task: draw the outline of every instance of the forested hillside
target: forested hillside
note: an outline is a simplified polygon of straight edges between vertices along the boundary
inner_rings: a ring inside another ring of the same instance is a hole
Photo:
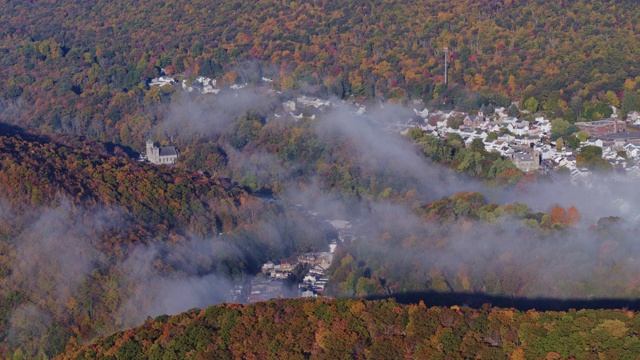
[[[433,100],[433,105],[475,109],[482,101],[504,106],[516,99],[529,111],[545,110],[574,122],[578,118],[597,119],[608,114],[610,105],[622,106],[623,113],[640,107],[638,62],[640,53],[639,16],[635,1],[534,1],[472,0],[450,1],[428,0],[395,3],[321,0],[289,2],[180,1],[160,2],[99,1],[15,2],[0,2],[0,49],[2,56],[1,108],[3,121],[41,128],[49,132],[76,132],[130,145],[140,144],[163,115],[164,106],[177,91],[171,86],[148,88],[142,81],[158,76],[161,69],[190,83],[198,74],[218,79],[220,84],[261,83],[267,77],[278,90],[299,89],[327,96],[405,100],[414,99]],[[449,87],[444,86],[444,47],[450,48]]]
[[[65,136],[46,138],[3,126],[0,138],[0,268],[0,353],[4,357],[9,349],[18,349],[28,357],[51,357],[61,352],[68,341],[81,341],[137,324],[149,314],[180,310],[185,301],[203,305],[224,301],[232,280],[239,280],[258,271],[260,265],[270,259],[285,258],[293,253],[323,249],[327,244],[322,228],[299,214],[275,203],[269,203],[224,180],[171,168],[136,162],[128,158],[120,148],[81,138]],[[170,298],[167,293],[181,293],[185,298]]]
[[[178,0],[154,1],[0,1],[0,358],[51,358],[65,352],[72,358],[191,358],[195,357],[360,358],[544,358],[619,358],[638,353],[636,313],[623,311],[518,312],[514,310],[433,308],[351,300],[275,301],[250,306],[227,305],[166,316],[227,301],[230,288],[258,273],[263,262],[285,262],[303,252],[325,251],[330,240],[337,239],[325,294],[340,297],[392,296],[409,293],[480,294],[514,298],[637,298],[640,294],[637,189],[617,172],[594,177],[594,187],[579,188],[517,169],[508,157],[487,150],[480,138],[468,143],[457,134],[437,138],[412,125],[424,122],[419,110],[455,109],[473,114],[480,108],[510,107],[509,112],[531,121],[539,112],[563,126],[565,137],[576,121],[602,119],[618,107],[622,116],[640,108],[640,16],[636,1],[423,0],[404,2],[309,0],[292,1]],[[174,167],[134,161],[147,140],[176,147],[181,152]],[[172,78],[162,87],[150,82],[163,74]],[[445,48],[448,56],[448,84],[444,84]],[[199,77],[207,77],[212,91],[205,92]],[[143,327],[100,338],[144,322]],[[330,220],[349,225],[339,231]],[[397,135],[399,123],[407,136]],[[315,98],[331,99],[330,106]]]
[[[343,297],[362,297],[425,292],[463,294],[486,294],[516,298],[589,299],[593,298],[634,299],[640,295],[637,285],[636,223],[613,217],[603,217],[587,228],[576,207],[565,208],[556,205],[547,213],[531,211],[526,205],[517,203],[502,205],[487,202],[478,192],[461,192],[431,203],[412,212],[377,204],[361,224],[351,229],[359,238],[337,251],[330,270],[330,294]]]
[[[520,311],[487,307],[480,309],[453,307],[427,307],[423,304],[403,305],[390,301],[334,300],[289,300],[272,301],[245,306],[237,305],[223,305],[202,310],[194,309],[179,315],[150,318],[140,327],[97,340],[90,345],[70,349],[59,359],[182,359],[203,358],[356,359],[462,359],[471,358],[494,359],[567,359],[634,358],[640,350],[640,340],[637,335],[640,318],[636,312],[624,310],[572,310],[565,312]]]

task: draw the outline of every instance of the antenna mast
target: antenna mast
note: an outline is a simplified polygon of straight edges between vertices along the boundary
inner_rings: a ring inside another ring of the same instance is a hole
[[[445,47],[444,50],[445,69],[444,72],[445,85],[449,84],[448,83],[448,51],[449,51],[448,47]]]

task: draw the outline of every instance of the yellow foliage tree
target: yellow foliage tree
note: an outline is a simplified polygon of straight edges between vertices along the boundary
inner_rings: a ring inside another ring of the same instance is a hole
[[[636,85],[636,81],[633,80],[629,78],[627,79],[626,79],[623,85],[624,88],[629,91],[633,91],[635,89]]]

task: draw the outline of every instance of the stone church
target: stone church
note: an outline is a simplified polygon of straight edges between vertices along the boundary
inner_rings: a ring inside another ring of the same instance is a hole
[[[155,146],[152,140],[147,140],[146,145],[146,156],[149,161],[154,164],[174,164],[177,160],[178,155],[178,150],[174,146],[160,147]]]

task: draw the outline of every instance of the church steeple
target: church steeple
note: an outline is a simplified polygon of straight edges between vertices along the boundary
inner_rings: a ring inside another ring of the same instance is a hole
[[[157,162],[157,155],[155,150],[158,149],[154,146],[154,142],[150,139],[149,138],[146,142],[146,152],[147,160],[148,160],[153,163]]]

